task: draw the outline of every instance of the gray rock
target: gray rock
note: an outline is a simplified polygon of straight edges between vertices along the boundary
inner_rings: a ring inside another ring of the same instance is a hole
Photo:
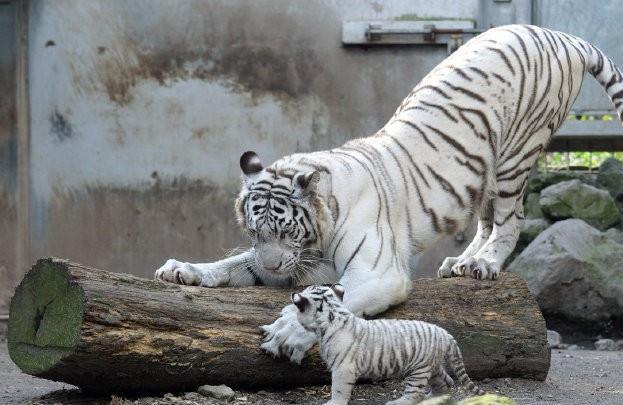
[[[621,350],[619,351],[623,350],[623,339],[619,340],[618,339],[615,343],[616,350]]]
[[[559,333],[555,331],[551,330],[547,330],[547,337],[548,347],[551,348],[558,348],[560,347],[562,343],[562,339]]]
[[[581,350],[581,349],[578,345],[572,344],[567,347],[567,350],[572,351],[574,351]]]
[[[206,385],[200,386],[197,390],[197,392],[204,396],[209,397],[220,399],[232,399],[235,395],[235,391],[229,387],[222,384],[217,386],[211,385]]]
[[[613,351],[617,350],[615,342],[611,339],[599,339],[594,343],[596,350],[601,351]]]
[[[196,392],[186,392],[183,397],[185,398],[183,399],[194,400],[198,400],[202,398],[200,394]]]
[[[620,213],[614,200],[606,190],[602,190],[589,185],[587,185],[576,179],[555,184],[546,188],[541,191],[539,202],[543,211],[547,217],[557,220],[569,218],[578,218],[599,229],[604,230],[620,221]]]
[[[524,213],[526,219],[535,219],[544,218],[544,214],[539,203],[540,195],[537,193],[529,193],[526,197],[524,204]]]
[[[548,171],[546,172],[540,172],[530,177],[527,189],[527,193],[537,193],[546,188],[554,184],[562,182],[576,179],[592,186],[595,180],[591,176],[581,172],[565,171]]]
[[[621,268],[623,261],[623,246],[617,243],[583,221],[575,218],[554,223],[528,245],[524,250],[507,268],[525,279],[531,292],[535,297],[541,308],[547,315],[561,316],[572,321],[595,323],[602,322],[623,313],[623,272]]]
[[[531,241],[550,225],[549,222],[542,218],[540,219],[528,219],[524,220],[522,227],[520,231],[519,237],[513,252],[509,255],[508,262],[510,262],[520,254]]]
[[[616,228],[611,228],[604,232],[606,236],[614,240],[618,243],[623,244],[623,231],[620,230]]]
[[[607,189],[613,198],[623,204],[623,162],[613,158],[607,158],[600,166],[597,176],[596,185],[599,187]]]
[[[529,244],[533,240],[543,231],[550,225],[549,222],[542,218],[540,219],[528,219],[524,220],[520,233],[519,240],[524,243]]]

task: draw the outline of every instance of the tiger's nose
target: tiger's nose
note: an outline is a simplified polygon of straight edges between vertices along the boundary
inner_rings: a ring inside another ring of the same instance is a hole
[[[267,244],[256,249],[257,256],[258,262],[266,271],[273,272],[279,270],[282,264],[283,257],[282,252],[275,247]]]

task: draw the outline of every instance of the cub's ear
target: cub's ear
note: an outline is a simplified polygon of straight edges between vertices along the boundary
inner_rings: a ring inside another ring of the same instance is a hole
[[[317,171],[311,171],[307,172],[297,174],[294,180],[295,186],[301,193],[308,193],[316,190],[316,186],[320,179],[320,173]]]
[[[259,158],[255,152],[251,151],[246,151],[248,152],[243,153],[240,159],[240,167],[245,176],[250,176],[258,173],[262,171],[263,167]]]
[[[331,288],[338,298],[339,298],[342,302],[345,291],[344,288],[341,284],[335,284],[331,286]]]
[[[293,293],[291,296],[291,299],[294,304],[298,308],[300,312],[304,312],[305,308],[308,306],[309,302],[306,298],[297,293]]]

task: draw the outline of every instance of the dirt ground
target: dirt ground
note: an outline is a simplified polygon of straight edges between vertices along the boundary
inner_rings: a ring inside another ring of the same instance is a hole
[[[496,392],[511,397],[519,404],[623,404],[623,351],[611,352],[553,350],[551,368],[547,380],[543,382],[518,379],[496,379],[480,382],[486,392]],[[226,402],[207,398],[195,393],[168,394],[160,398],[111,398],[91,398],[83,396],[75,387],[36,378],[23,374],[11,361],[8,355],[4,336],[0,334],[0,404],[109,404],[113,405],[138,404],[200,404],[221,404]],[[257,404],[270,405],[293,404],[322,404],[329,399],[329,387],[324,387],[310,387],[287,391],[269,392],[265,391],[253,392],[236,392],[236,397],[227,403],[234,404]],[[400,395],[401,385],[396,380],[374,384],[357,385],[350,404],[382,404]],[[465,392],[453,390],[451,394],[456,398],[465,397]]]

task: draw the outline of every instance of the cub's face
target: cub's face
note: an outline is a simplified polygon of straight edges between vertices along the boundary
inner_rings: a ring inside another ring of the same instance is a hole
[[[300,293],[293,293],[291,297],[292,301],[298,309],[297,318],[300,324],[308,330],[313,330],[323,325],[333,322],[335,315],[333,311],[337,307],[342,305],[344,290],[341,284],[335,284],[331,286],[312,286],[308,287]]]
[[[318,171],[300,172],[263,168],[255,152],[247,152],[241,156],[240,165],[243,172],[243,186],[236,203],[238,220],[249,235],[254,250],[256,263],[260,269],[274,277],[295,278],[302,272],[311,271],[312,266],[307,264],[320,254],[318,247],[321,233],[318,216],[323,207],[316,195],[316,186],[319,180]]]

